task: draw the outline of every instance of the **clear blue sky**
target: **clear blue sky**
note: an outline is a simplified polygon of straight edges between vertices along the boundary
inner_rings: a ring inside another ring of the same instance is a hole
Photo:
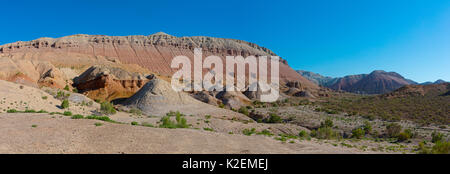
[[[397,72],[408,78],[419,82],[432,81],[439,79],[450,81],[450,0],[339,0],[255,1],[236,0],[218,1],[157,1],[153,2],[128,0],[122,1],[66,0],[68,1],[8,1],[2,2],[0,29],[0,45],[20,40],[24,41],[36,39],[40,37],[58,37],[80,33],[87,34],[122,35],[147,35],[161,31],[177,36],[195,36],[199,35],[239,39],[253,42],[270,49],[285,59],[295,69],[303,69],[334,77],[369,72],[378,69]]]

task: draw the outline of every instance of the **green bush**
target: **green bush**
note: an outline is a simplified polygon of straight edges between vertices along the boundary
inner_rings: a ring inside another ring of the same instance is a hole
[[[203,128],[205,131],[209,131],[213,132],[215,130],[211,128],[205,128],[207,127]]]
[[[327,127],[332,128],[334,124],[332,120],[330,119],[326,119],[323,123],[322,121],[320,127],[322,128]]]
[[[23,112],[28,113],[36,113],[36,111],[32,109],[27,109]]]
[[[69,91],[70,90],[68,85],[67,84],[64,88],[64,90]]]
[[[112,104],[109,102],[103,102],[101,103],[101,107],[100,109],[103,114],[109,114],[107,115],[114,114],[116,113],[116,110],[114,108],[113,104]]]
[[[437,141],[434,146],[430,148],[428,147],[422,142],[419,143],[419,153],[424,154],[449,154],[450,152],[450,142],[446,141],[447,142]]]
[[[444,137],[444,135],[442,133],[434,131],[434,133],[433,131],[431,135],[432,137],[432,142],[435,143],[441,141],[443,141]]]
[[[83,115],[77,114],[78,115],[74,115],[70,118],[73,119],[82,119],[85,117]]]
[[[163,123],[158,127],[163,128],[167,128],[171,129],[178,128],[187,128],[190,126],[186,124],[188,123],[187,122],[185,118],[180,115],[182,114],[176,114],[176,123],[170,119],[170,116],[166,116],[162,117],[160,121]]]
[[[242,132],[243,134],[249,136],[257,132],[254,131],[256,131],[255,128],[251,128],[253,129],[244,129]]]
[[[269,130],[265,129],[263,130],[262,131],[257,133],[257,135],[264,135],[269,136],[273,136],[273,135]]]
[[[331,127],[321,127],[316,130],[311,131],[311,136],[320,139],[340,139],[340,137],[339,133],[334,131]]]
[[[142,115],[142,111],[139,109],[133,108],[131,109],[130,109],[129,113],[133,114],[134,115],[139,115],[137,116]]]
[[[62,114],[65,116],[72,116],[72,112],[68,111],[66,111]]]
[[[105,116],[89,115],[91,116],[87,116],[84,118],[89,119],[93,119],[105,121],[110,122],[115,122],[113,121],[112,121],[109,117]]]
[[[355,128],[357,129],[353,129],[352,132],[352,137],[355,138],[360,139],[364,137],[365,133],[366,132],[362,129],[364,128]]]
[[[20,112],[15,109],[10,109],[6,111],[8,112],[6,113],[15,113]]]
[[[249,115],[249,112],[247,107],[242,106],[238,111],[238,112],[243,114],[247,116]]]
[[[139,123],[135,121],[131,122],[131,125],[139,125]]]
[[[98,126],[104,125],[101,123],[96,123],[93,125]]]
[[[66,98],[65,101],[64,99],[61,105],[61,108],[64,109],[69,108],[69,102]]]
[[[372,131],[372,124],[370,122],[366,121],[365,120],[363,127],[362,127],[365,133],[366,134],[370,134]]]
[[[281,117],[274,113],[270,113],[269,115],[269,119],[268,119],[267,123],[281,123],[282,121]]]
[[[302,138],[306,138],[308,135],[306,131],[305,130],[301,130],[299,133],[299,137]]]
[[[42,110],[40,110],[36,113],[49,113],[46,111],[41,109]]]
[[[386,132],[387,136],[392,138],[397,137],[400,133],[402,129],[401,125],[400,125],[396,123],[392,123],[387,126],[386,127]]]

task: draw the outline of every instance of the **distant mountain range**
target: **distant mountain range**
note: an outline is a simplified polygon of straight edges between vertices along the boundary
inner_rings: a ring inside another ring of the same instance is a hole
[[[440,80],[436,80],[435,82],[430,82],[430,81],[422,83],[419,84],[424,85],[439,84],[445,83],[447,82],[441,79],[438,79]]]
[[[393,91],[403,86],[407,85],[420,84],[412,80],[407,79],[395,72],[388,72],[381,70],[376,70],[368,74],[349,75],[344,77],[340,77],[336,78],[324,76],[313,72],[298,70],[297,72],[314,83],[326,87],[336,90],[341,90],[354,93],[367,94],[381,94]],[[446,82],[442,80],[439,80],[435,82],[425,82],[420,85],[436,84],[444,83]]]

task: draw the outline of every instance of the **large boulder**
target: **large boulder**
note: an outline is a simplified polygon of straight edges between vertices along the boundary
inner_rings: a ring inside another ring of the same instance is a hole
[[[83,73],[79,77],[74,78],[74,82],[73,86],[77,88],[80,92],[84,94],[90,98],[97,100],[105,101],[110,101],[116,99],[123,98],[127,98],[131,96],[139,90],[152,76],[148,76],[140,73],[134,72],[129,72],[121,68],[117,67],[113,67],[101,65],[97,65],[89,68]]]

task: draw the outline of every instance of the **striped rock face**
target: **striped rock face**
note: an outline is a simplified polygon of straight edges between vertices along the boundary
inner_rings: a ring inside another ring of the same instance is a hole
[[[17,42],[0,46],[0,57],[7,57],[14,60],[23,59],[47,61],[58,67],[81,67],[85,68],[98,64],[124,65],[123,68],[129,71],[152,72],[161,75],[170,76],[177,70],[169,68],[173,58],[180,55],[186,56],[193,60],[194,52],[194,48],[201,48],[203,53],[203,59],[210,55],[220,56],[223,60],[227,56],[241,56],[246,57],[251,55],[256,57],[265,56],[275,56],[277,55],[268,49],[246,41],[199,36],[191,37],[176,37],[161,32],[152,35],[144,36],[115,36],[93,35],[75,35],[58,38],[41,38],[36,40],[25,42]],[[302,88],[315,90],[319,88],[317,85],[307,80],[297,73],[289,66],[285,60],[280,59],[280,83],[283,84],[289,81],[296,81],[301,83]],[[205,73],[208,70],[203,69]]]

